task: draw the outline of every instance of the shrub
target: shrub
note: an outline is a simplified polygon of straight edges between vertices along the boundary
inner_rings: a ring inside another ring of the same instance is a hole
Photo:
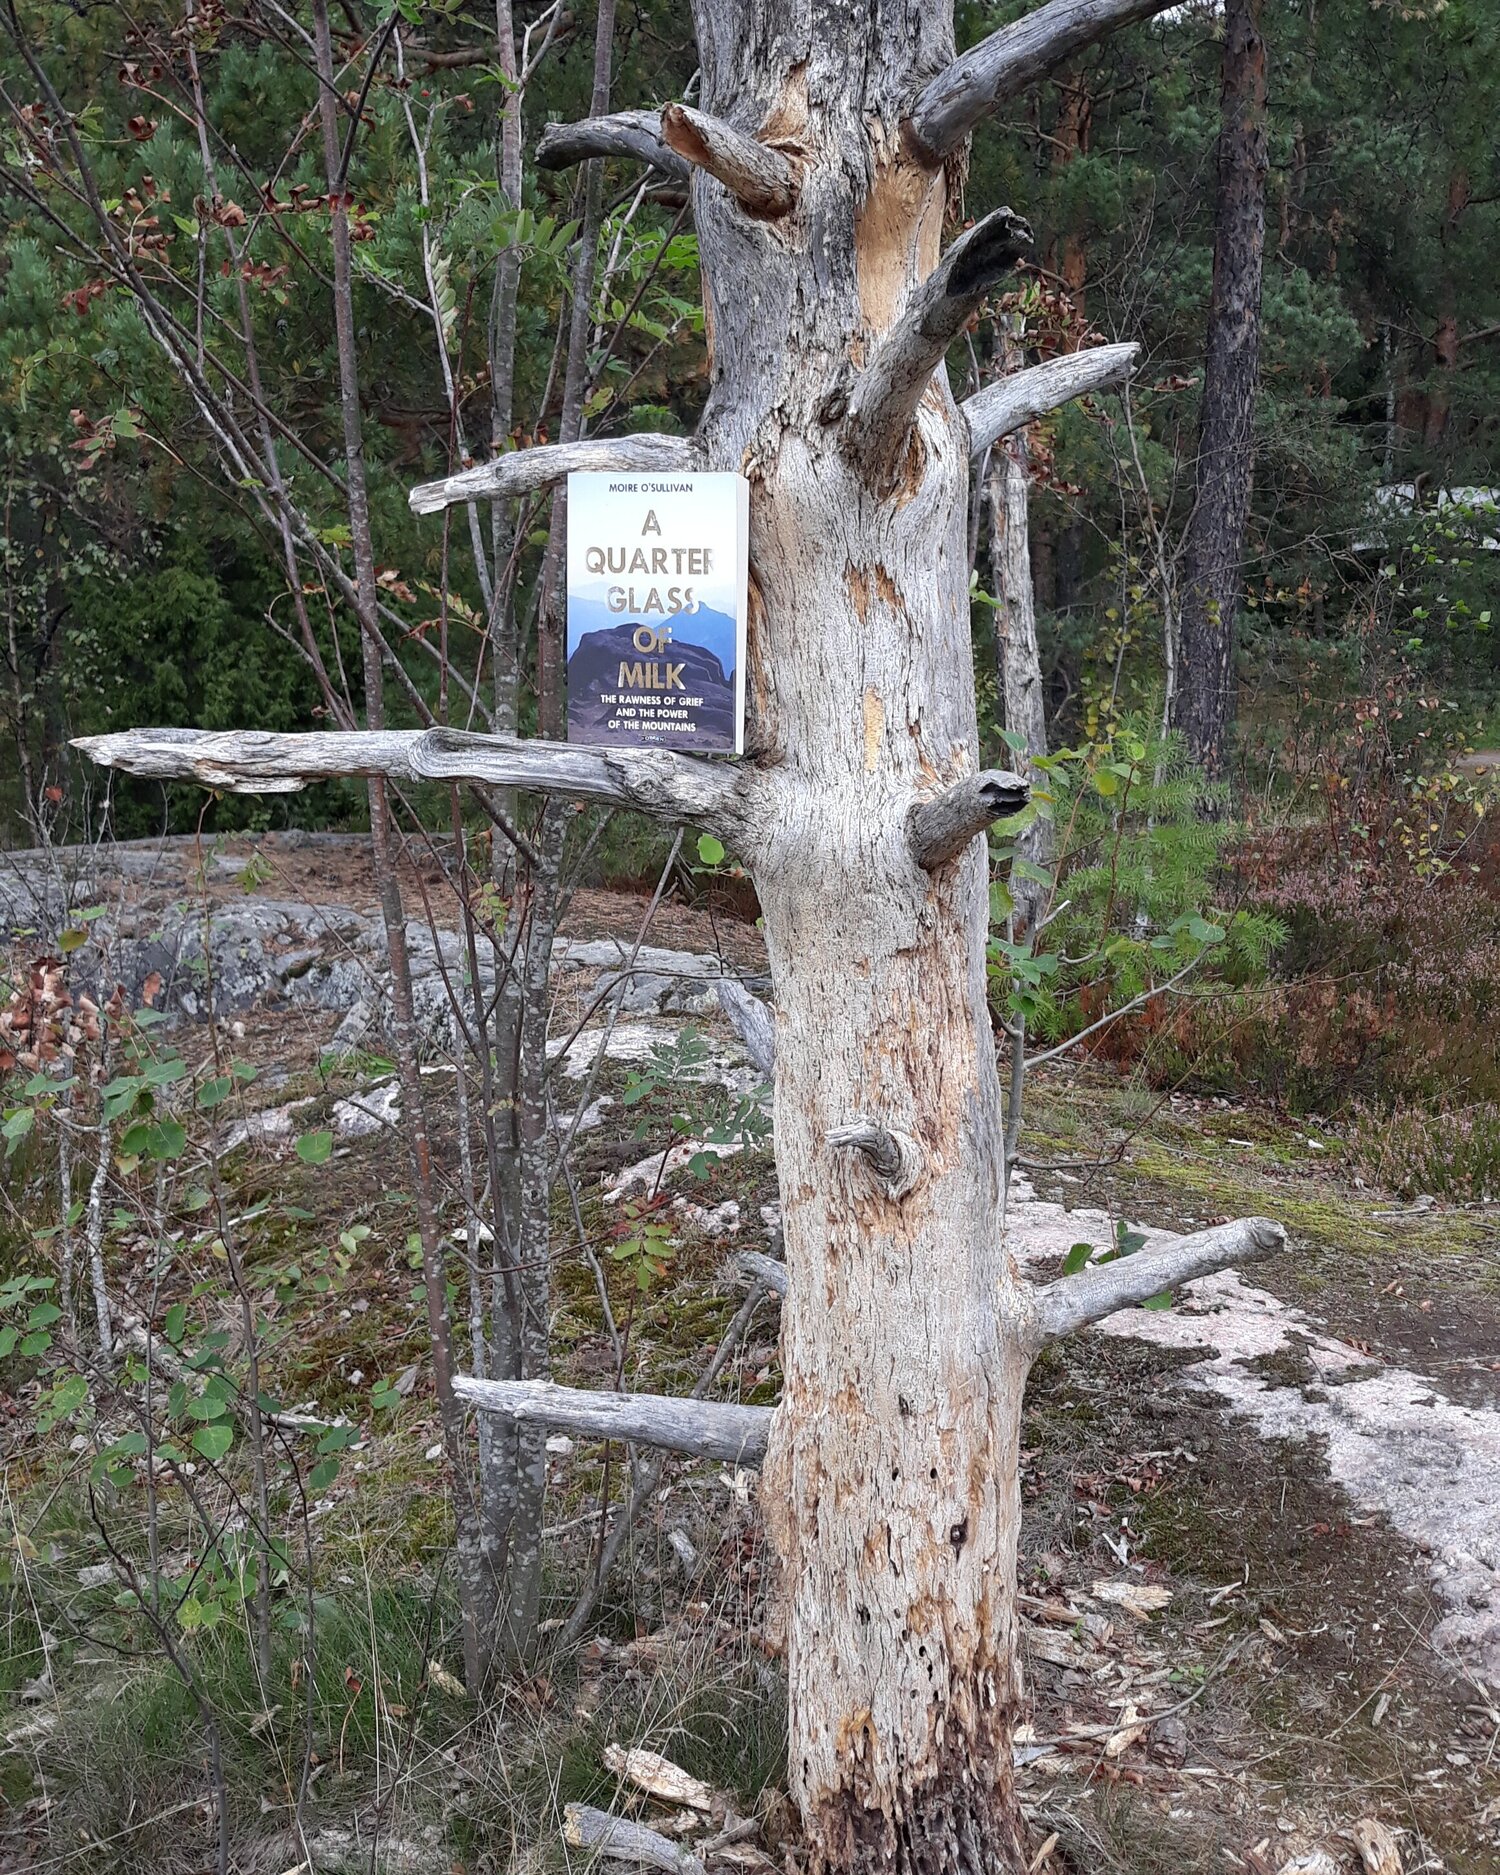
[[[1500,1104],[1486,1102],[1465,1107],[1437,1110],[1403,1102],[1387,1113],[1363,1105],[1357,1108],[1349,1149],[1350,1163],[1366,1181],[1410,1197],[1425,1194],[1477,1202],[1500,1200]]]

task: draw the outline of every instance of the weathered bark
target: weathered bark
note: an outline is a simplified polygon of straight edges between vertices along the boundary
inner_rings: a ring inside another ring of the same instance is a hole
[[[643,161],[677,182],[685,182],[691,174],[691,164],[662,140],[662,115],[656,111],[628,110],[565,124],[549,124],[543,130],[536,158],[540,168],[564,168],[595,157],[618,156]]]
[[[664,109],[661,120],[663,141],[687,162],[717,179],[750,214],[768,217],[783,215],[791,208],[795,192],[794,174],[785,156],[721,120],[675,103]]]
[[[949,156],[984,109],[1110,26],[1157,9],[1138,0],[1052,0],[976,54],[954,61],[951,8],[925,0],[695,0],[703,116],[785,157],[797,188],[773,221],[697,166],[691,180],[704,274],[712,388],[690,461],[746,474],[751,489],[750,760],[733,767],[530,744],[558,790],[595,793],[728,827],[760,894],[775,1001],[775,1119],[784,1229],[783,1399],[770,1421],[762,1495],[788,1604],[789,1778],[804,1818],[808,1875],[1018,1875],[1030,1862],[1011,1771],[1010,1730],[1019,1706],[1015,1598],[1020,1400],[1045,1317],[1004,1250],[1001,1101],[985,983],[989,885],[980,814],[994,811],[979,764],[967,594],[970,425],[957,411],[940,361],[1018,244],[1014,218],[991,216],[941,255]],[[422,773],[451,775],[491,761],[513,780],[521,745],[440,734],[392,754]],[[536,1385],[490,1400],[512,1418],[569,1411],[591,1431],[630,1402]],[[664,1401],[624,1436],[659,1437],[685,1409],[699,1450],[707,1405]],[[460,476],[417,505],[472,500],[477,484]],[[203,772],[183,745],[155,744],[149,756]],[[557,691],[544,678],[542,724],[556,732]],[[752,1428],[735,1418],[735,1453],[751,1451]],[[1098,1292],[1068,1291],[1090,1320]],[[552,480],[559,457],[524,471]],[[273,774],[299,773],[292,752]]]
[[[769,1408],[650,1395],[574,1389],[541,1380],[483,1380],[460,1376],[454,1382],[459,1396],[481,1410],[521,1423],[561,1427],[603,1439],[617,1439],[740,1465],[757,1466],[764,1456],[771,1413]]]
[[[930,161],[938,161],[962,143],[983,117],[1007,99],[1039,82],[1054,67],[1112,31],[1162,11],[1172,0],[1051,0],[974,46],[928,84],[912,108],[906,131],[914,148]]]
[[[1045,706],[1031,569],[1029,510],[1030,453],[1024,429],[1019,429],[991,449],[985,493],[990,522],[990,551],[1001,698],[1005,729],[1014,739],[1011,748],[1028,782],[1040,776],[1034,762],[1047,753]],[[1017,935],[1028,931],[1035,922],[1045,889],[1039,881],[1014,870],[1010,881]],[[1051,823],[1039,816],[1017,841],[1017,852],[1031,867],[1046,867]],[[1013,336],[997,336],[996,353],[1002,375],[992,392],[1029,375],[1020,366],[1021,350]],[[1074,354],[1053,363],[1074,367],[1098,354]],[[1122,367],[1127,369],[1137,347],[1106,348],[1127,354]],[[1100,369],[1113,368],[1113,361],[1097,360]],[[1021,1038],[1012,1036],[1013,1049],[1022,1048]]]
[[[961,409],[970,427],[971,452],[976,456],[1002,438],[1079,397],[1122,383],[1129,376],[1141,348],[1136,343],[1103,346],[1046,360],[1039,364],[1011,371],[964,401]]]
[[[1214,780],[1223,773],[1234,695],[1235,626],[1253,474],[1253,419],[1257,382],[1267,166],[1265,46],[1260,33],[1261,0],[1225,0],[1222,117],[1218,148],[1213,278],[1199,422],[1193,510],[1185,537],[1179,676],[1172,724],[1184,733],[1192,759]]]
[[[711,466],[749,468],[756,595],[750,653],[751,740],[764,758],[762,811],[742,842],[761,900],[776,1001],[775,1112],[788,1273],[783,1315],[784,1396],[772,1429],[762,1496],[789,1598],[790,1772],[816,1870],[1000,1871],[1026,1866],[1011,1780],[1008,1731],[1018,1698],[1014,1646],[1017,1436],[1029,1307],[1000,1245],[1000,1102],[983,982],[988,868],[978,839],[931,874],[918,863],[907,829],[912,808],[979,769],[966,588],[967,435],[937,362],[968,314],[969,281],[948,267],[929,291],[947,199],[941,174],[909,156],[899,128],[915,92],[953,59],[948,11],[913,0],[838,14],[753,0],[731,24],[707,3],[699,6],[704,108],[799,153],[798,201],[773,242],[721,192],[695,184],[715,382],[700,433]],[[859,1120],[914,1144],[921,1167],[898,1198],[865,1152],[837,1144],[842,1129]],[[853,367],[867,363],[847,431],[841,420]],[[899,485],[894,500],[879,483],[893,453]]]
[[[455,730],[280,733],[259,731],[205,731],[154,727],[74,739],[73,745],[96,762],[142,776],[197,779],[209,786],[242,793],[294,792],[313,780],[335,775],[440,780],[477,779],[635,808],[668,819],[686,819],[733,834],[753,801],[752,779],[721,765],[657,749],[619,750],[586,748],[542,739],[481,735]]]

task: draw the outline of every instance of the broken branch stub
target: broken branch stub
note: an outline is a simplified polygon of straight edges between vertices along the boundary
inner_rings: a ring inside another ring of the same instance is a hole
[[[795,201],[795,181],[792,168],[784,155],[717,118],[680,104],[670,104],[661,113],[661,135],[664,142],[680,159],[717,179],[750,215],[772,217],[788,214]]]
[[[1077,398],[1124,382],[1129,377],[1141,348],[1137,343],[1102,346],[1053,358],[1003,377],[963,402],[959,407],[969,426],[971,455],[977,456],[1005,436]]]
[[[844,435],[850,457],[871,474],[889,467],[900,453],[919,404],[946,352],[983,301],[986,293],[1032,245],[1032,232],[1025,220],[1002,206],[969,229],[947,251],[931,274],[914,289],[898,317],[876,346],[850,397]]]
[[[519,497],[555,484],[574,471],[665,473],[690,472],[703,466],[698,448],[692,438],[654,433],[639,433],[613,439],[591,439],[569,444],[541,445],[512,451],[438,480],[417,485],[409,492],[409,505],[416,514],[436,513],[451,505],[481,500]]]
[[[990,770],[962,779],[938,795],[915,803],[908,817],[908,831],[914,859],[925,871],[934,871],[962,853],[972,840],[999,818],[1024,808],[1030,794],[1029,782],[1009,770]]]
[[[772,1413],[770,1408],[643,1394],[599,1392],[571,1388],[545,1381],[493,1381],[458,1375],[453,1382],[455,1394],[478,1409],[518,1421],[565,1428],[594,1437],[650,1446],[745,1467],[758,1467],[764,1458]]]
[[[1059,63],[1113,31],[1164,10],[1173,0],[1053,0],[997,31],[958,58],[927,85],[918,98],[905,125],[908,143],[919,159],[934,169],[964,141],[978,123],[1000,104],[1038,82]]]
[[[860,1117],[848,1123],[829,1129],[826,1135],[827,1146],[835,1150],[852,1150],[862,1155],[878,1184],[889,1199],[899,1200],[913,1190],[921,1177],[925,1162],[922,1149],[908,1134],[881,1126],[871,1119]]]
[[[1038,1342],[1043,1345],[1133,1305],[1137,1305],[1202,1276],[1269,1257],[1286,1247],[1286,1231],[1278,1224],[1265,1218],[1250,1217],[1188,1235],[1055,1281],[1038,1290],[1035,1297]]]

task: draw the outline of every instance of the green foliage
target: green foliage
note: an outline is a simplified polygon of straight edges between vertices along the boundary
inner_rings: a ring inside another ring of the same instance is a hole
[[[1000,874],[991,890],[990,971],[994,992],[1012,1018],[1022,1018],[1031,1033],[1055,1042],[1194,970],[1238,985],[1264,974],[1285,929],[1273,915],[1216,903],[1224,883],[1220,861],[1231,827],[1202,813],[1203,800],[1213,792],[1186,762],[1179,743],[1128,721],[1105,741],[1057,752],[1037,762],[1043,777],[1025,811],[998,826],[992,856]],[[1012,936],[1017,884],[1023,879],[1043,889],[1037,925],[1018,938]],[[1023,851],[1023,836],[1039,823],[1046,828],[1050,865],[1040,870]]]

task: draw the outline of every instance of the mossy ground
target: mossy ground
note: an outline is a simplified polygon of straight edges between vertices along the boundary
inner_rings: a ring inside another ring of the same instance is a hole
[[[372,1843],[401,1844],[446,1869],[563,1868],[557,1825],[564,1801],[621,1802],[603,1747],[647,1743],[759,1814],[773,1855],[785,1828],[783,1683],[767,1601],[773,1578],[754,1504],[721,1468],[673,1461],[580,1650],[557,1649],[555,1632],[593,1566],[600,1500],[626,1488],[622,1457],[583,1441],[549,1459],[547,1633],[537,1657],[471,1700],[452,1690],[458,1650],[451,1576],[452,1514],[438,1461],[404,1160],[380,1137],[339,1149],[325,1166],[242,1151],[222,1168],[255,1282],[278,1396],[358,1421],[367,1439],[313,1508],[316,1604],[311,1641],[284,1591],[270,1684],[261,1685],[244,1619],[179,1643],[221,1732],[241,1867],[284,1870],[298,1861],[291,1806],[309,1748],[308,1832],[353,1831],[349,1866],[369,1867]],[[1179,1356],[1090,1336],[1044,1358],[1033,1375],[1025,1422],[1023,1588],[1053,1598],[1123,1574],[1171,1587],[1169,1612],[1135,1630],[1123,1616],[1084,1675],[1033,1662],[1037,1731],[1050,1736],[1117,1711],[1136,1686],[1181,1688],[1186,1764],[1089,1748],[1024,1778],[1038,1838],[1057,1832],[1054,1866],[1082,1875],[1278,1868],[1277,1850],[1379,1812],[1458,1875],[1494,1875],[1500,1863],[1474,1822],[1491,1798],[1483,1700],[1430,1657],[1423,1566],[1390,1532],[1352,1516],[1312,1451],[1270,1446],[1162,1383]],[[9,1809],[4,1854],[18,1867],[197,1870],[209,1853],[204,1711],[144,1620],[116,1606],[116,1586],[78,1578],[109,1559],[100,1527],[139,1546],[141,1490],[89,1495],[65,1439],[42,1449],[28,1433],[28,1369],[14,1360],[0,1377],[17,1407],[6,1441],[10,1571],[0,1669],[13,1743],[0,1778]],[[1334,1132],[1221,1101],[1165,1100],[1087,1067],[1039,1077],[1024,1145],[1039,1189],[1137,1221],[1184,1227],[1250,1211],[1286,1221],[1296,1247],[1265,1276],[1286,1297],[1385,1348],[1438,1320],[1450,1352],[1494,1340],[1498,1270],[1494,1213],[1445,1207],[1423,1213],[1352,1185]],[[621,1212],[600,1197],[600,1179],[672,1140],[668,1089],[588,1137],[579,1161],[583,1226],[624,1332],[628,1385],[684,1393],[698,1378],[744,1293],[725,1266],[727,1245],[677,1213],[667,1266],[643,1291],[620,1259]],[[618,1361],[565,1196],[559,1193],[553,1287],[557,1377],[583,1386],[613,1381]],[[347,1093],[359,1066],[319,1073],[319,1036],[256,1017],[241,1046],[285,1073],[273,1098]],[[758,1212],[776,1193],[770,1153],[757,1148],[670,1188],[696,1205],[740,1204],[739,1244],[764,1247]],[[719,1396],[771,1403],[778,1392],[775,1304],[767,1303],[720,1381]],[[370,1231],[330,1288],[277,1300],[277,1275],[357,1223]],[[446,1181],[453,1171],[451,1077],[433,1077],[435,1150]],[[370,1386],[416,1367],[415,1385],[392,1411],[372,1409]],[[36,1249],[9,1213],[0,1255],[20,1268]],[[178,1503],[163,1529],[178,1561],[192,1532]],[[627,1072],[610,1065],[595,1091],[621,1096]],[[699,1558],[686,1570],[666,1539],[676,1528]],[[122,1241],[116,1280],[137,1281]],[[445,1229],[462,1225],[450,1184]]]

